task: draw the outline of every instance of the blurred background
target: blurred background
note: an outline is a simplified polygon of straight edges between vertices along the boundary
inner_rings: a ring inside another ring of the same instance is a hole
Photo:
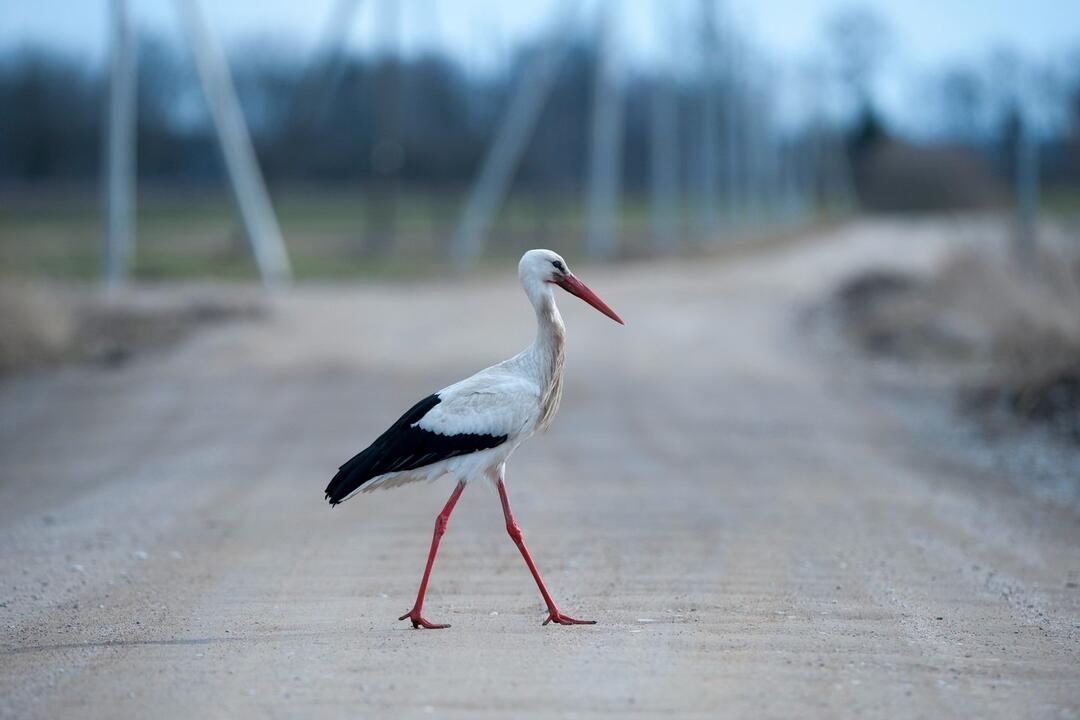
[[[707,250],[790,232],[864,212],[1016,211],[1028,237],[1038,211],[1075,212],[1080,202],[1080,32],[1068,2],[941,2],[932,7],[898,2],[635,2],[336,0],[201,3],[188,0],[45,0],[0,6],[0,260],[4,273],[84,280],[263,277],[267,281],[427,274],[446,258],[462,269],[550,244],[576,259],[611,260]]]
[[[1080,3],[1075,0],[217,0],[0,0],[0,639],[0,717],[192,717],[192,702],[232,717],[355,715],[425,717],[524,716],[762,717],[1075,717],[1080,715],[1080,154]],[[337,466],[376,437],[411,403],[525,346],[536,330],[513,270],[523,249],[556,249],[628,323],[623,328],[562,295],[570,346],[564,406],[551,431],[514,455],[511,497],[563,611],[600,620],[596,628],[541,628],[540,604],[490,493],[469,489],[438,558],[429,610],[455,627],[434,639],[394,621],[414,594],[432,520],[450,489],[420,485],[362,496],[330,514],[321,493]]]
[[[199,2],[192,0],[3,3],[0,27],[0,366],[11,369],[69,357],[118,358],[177,336],[199,321],[259,312],[259,304],[217,303],[204,288],[187,304],[146,305],[146,288],[212,283],[215,289],[332,281],[419,279],[507,265],[528,247],[554,247],[575,262],[620,263],[655,257],[699,257],[767,247],[876,217],[901,223],[893,243],[898,262],[922,219],[954,248],[928,278],[875,270],[838,289],[844,321],[869,352],[970,362],[960,375],[980,378],[985,362],[1080,399],[1080,12],[1063,2],[943,2],[930,6],[879,0],[857,4],[819,0],[638,2],[361,0]],[[88,292],[127,285],[141,293]]]

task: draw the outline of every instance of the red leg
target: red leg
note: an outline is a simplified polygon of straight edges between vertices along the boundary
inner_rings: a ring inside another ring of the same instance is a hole
[[[497,484],[508,532],[520,551],[526,563],[536,582],[549,611],[549,615],[542,625],[546,625],[550,622],[567,625],[578,624],[595,624],[596,621],[588,620],[578,620],[563,614],[558,610],[547,589],[523,540],[523,535],[514,518],[512,512],[503,480],[499,477]]]
[[[430,575],[442,535],[445,533],[449,518],[465,486],[463,480],[457,486],[441,512],[436,518],[434,532],[424,572],[415,603],[412,609],[400,617],[399,620],[410,619],[414,628],[439,629],[450,627],[450,624],[433,624],[422,617],[422,608]]]

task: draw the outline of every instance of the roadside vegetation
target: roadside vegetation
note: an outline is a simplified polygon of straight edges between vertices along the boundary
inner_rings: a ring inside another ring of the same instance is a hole
[[[1047,230],[1034,256],[1025,263],[1005,246],[986,243],[952,253],[938,269],[925,277],[882,270],[855,277],[837,290],[836,299],[845,333],[866,353],[942,373],[951,378],[962,408],[998,431],[1013,425],[1043,427],[1080,446],[1080,228]]]

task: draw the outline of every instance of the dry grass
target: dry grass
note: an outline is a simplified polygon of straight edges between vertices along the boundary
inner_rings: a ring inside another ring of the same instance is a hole
[[[112,366],[121,364],[135,355],[177,342],[198,326],[230,319],[259,316],[263,311],[262,303],[241,289],[229,290],[193,285],[153,289],[135,288],[112,294],[87,286],[68,286],[29,280],[8,278],[0,282],[0,375],[69,362],[89,361]]]
[[[75,325],[74,308],[70,302],[45,286],[27,281],[8,278],[0,282],[0,373],[8,373],[17,369],[52,363],[70,355],[75,344]]]
[[[954,254],[929,278],[882,271],[860,276],[839,289],[838,300],[846,331],[863,349],[872,354],[893,357],[954,374],[966,408],[990,415],[1006,415],[1013,419],[1044,423],[1080,442],[1080,242],[1043,244],[1027,267],[1002,250],[986,247]]]

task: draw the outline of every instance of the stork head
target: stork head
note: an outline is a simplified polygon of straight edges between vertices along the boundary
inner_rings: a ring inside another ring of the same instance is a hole
[[[540,291],[550,285],[556,285],[573,295],[578,297],[602,313],[620,324],[624,324],[620,317],[589,288],[571,272],[565,260],[555,252],[544,249],[536,249],[526,252],[522,257],[518,268],[519,277],[531,299]]]

